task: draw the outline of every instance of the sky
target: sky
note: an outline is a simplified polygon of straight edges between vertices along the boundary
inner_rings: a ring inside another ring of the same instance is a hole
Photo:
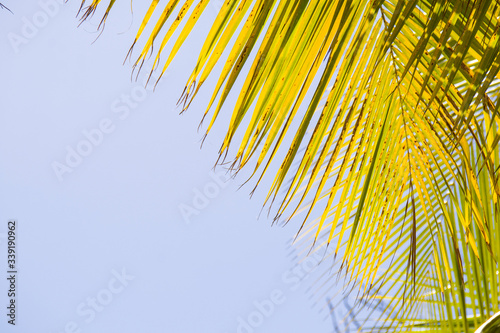
[[[229,178],[222,167],[213,169],[225,131],[225,121],[218,122],[200,150],[203,131],[197,131],[210,91],[211,79],[188,111],[180,116],[176,103],[193,66],[205,32],[216,13],[216,5],[208,6],[193,36],[153,92],[150,86],[144,87],[144,75],[140,75],[137,82],[131,80],[131,63],[122,64],[149,2],[134,1],[132,15],[129,2],[117,3],[101,35],[96,31],[99,17],[81,25],[76,17],[80,2],[75,0],[64,3],[58,0],[16,1],[4,0],[4,4],[13,12],[0,11],[0,189],[0,274],[7,277],[0,281],[0,332],[37,332],[48,333],[91,332],[199,332],[210,333],[331,332],[335,330],[328,315],[311,299],[312,269],[298,265],[290,242],[300,226],[299,220],[283,228],[271,226],[272,218],[260,213],[267,189],[265,183],[250,200],[251,184],[239,188],[249,174],[246,169],[234,179]],[[7,296],[10,287],[7,263],[9,221],[15,221],[16,252],[15,297]],[[10,325],[7,306],[15,298],[15,325]]]

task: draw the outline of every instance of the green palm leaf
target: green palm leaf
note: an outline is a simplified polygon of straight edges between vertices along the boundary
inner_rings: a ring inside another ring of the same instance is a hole
[[[339,256],[339,269],[352,284],[358,287],[364,301],[381,294],[398,304],[381,328],[448,330],[469,331],[498,311],[497,256],[500,251],[498,239],[499,151],[499,97],[500,44],[498,36],[500,8],[495,1],[315,1],[241,0],[224,2],[208,34],[180,100],[183,110],[187,109],[211,74],[219,77],[203,117],[211,117],[206,129],[206,136],[223,111],[232,110],[228,129],[219,151],[219,163],[228,163],[235,173],[246,166],[252,168],[256,187],[275,162],[277,168],[266,202],[275,207],[276,221],[285,215],[284,224],[294,217],[303,221],[298,237],[309,248],[332,247],[334,257]],[[128,54],[135,59],[134,68],[140,69],[154,51],[153,66],[163,73],[173,60],[207,6],[208,1],[155,1],[151,3]],[[90,19],[102,1],[95,0],[82,3],[81,18]],[[116,1],[107,1],[102,25]],[[224,62],[221,72],[213,73],[218,62]],[[229,105],[229,94],[235,94],[236,102]],[[143,36],[146,27],[152,27],[150,36]],[[150,20],[159,10],[157,22]],[[276,161],[282,150],[285,158]],[[142,43],[139,53],[133,50]],[[421,315],[424,307],[429,315]],[[179,30],[175,41],[170,39]],[[239,77],[243,86],[236,84]]]
[[[412,302],[408,302],[401,306],[407,291],[405,266],[406,258],[393,252],[395,256],[394,264],[389,266],[386,272],[376,279],[372,293],[359,301],[361,306],[351,312],[351,316],[357,320],[366,322],[374,316],[373,308],[382,301],[387,302],[386,311],[381,312],[378,318],[378,329],[392,331],[447,332],[472,332],[494,314],[499,312],[500,292],[498,266],[496,259],[498,253],[498,240],[492,247],[493,255],[488,251],[485,240],[480,237],[481,232],[476,224],[471,224],[472,237],[476,239],[478,256],[474,252],[468,242],[469,236],[464,232],[458,216],[467,210],[465,198],[466,192],[461,190],[459,186],[454,186],[446,203],[445,212],[440,218],[449,219],[450,227],[445,223],[438,223],[437,228],[422,229],[422,242],[418,244],[419,252],[416,281],[414,285],[415,293]],[[499,235],[498,211],[495,205],[487,173],[484,169],[478,172],[480,200],[490,203],[486,211],[489,233],[493,239],[498,239]],[[477,332],[494,332],[498,324],[497,316]],[[479,159],[477,165],[481,165],[481,157],[477,150],[471,150],[471,155]],[[320,289],[329,290],[334,286],[329,279]],[[448,262],[451,266],[452,275],[448,277],[444,268]],[[457,243],[453,244],[452,232],[457,233]],[[468,216],[471,220],[473,215],[469,210]],[[454,248],[458,246],[459,256]],[[462,268],[459,260],[463,261]],[[448,284],[443,286],[443,281]]]

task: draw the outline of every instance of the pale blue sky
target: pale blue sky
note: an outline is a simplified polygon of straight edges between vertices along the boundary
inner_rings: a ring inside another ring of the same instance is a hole
[[[7,325],[3,309],[0,318],[0,332],[67,332],[197,332],[210,333],[237,332],[253,319],[255,327],[242,328],[239,332],[331,332],[333,328],[330,320],[313,305],[306,291],[314,279],[308,279],[297,287],[290,272],[295,263],[286,244],[299,228],[298,222],[285,228],[271,227],[271,219],[257,218],[266,193],[266,185],[249,201],[250,186],[237,188],[245,179],[244,174],[222,186],[210,175],[224,131],[224,121],[217,125],[200,151],[201,134],[196,130],[211,89],[204,89],[191,109],[181,117],[174,108],[193,63],[205,28],[191,39],[192,49],[185,48],[154,93],[142,90],[140,84],[130,81],[131,65],[121,65],[148,3],[134,2],[134,17],[130,13],[130,2],[118,4],[100,38],[93,44],[97,19],[78,28],[75,15],[80,4],[78,0],[62,5],[53,2],[47,10],[52,16],[44,14],[41,1],[5,1],[15,15],[1,11],[0,111],[0,187],[0,236],[6,232],[7,219],[18,219],[18,315],[16,328]],[[5,238],[0,238],[0,270],[6,271]],[[187,222],[178,209],[187,205],[197,211]],[[209,6],[200,23],[207,27],[216,11]],[[0,304],[6,304],[6,281],[0,283]],[[212,198],[193,203],[198,192],[207,191]],[[67,156],[79,151],[83,157]],[[262,320],[255,313],[259,308],[260,303]],[[268,305],[274,300],[273,311]]]

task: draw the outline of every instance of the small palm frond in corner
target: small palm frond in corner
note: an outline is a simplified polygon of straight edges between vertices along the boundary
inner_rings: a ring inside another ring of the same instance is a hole
[[[7,7],[1,3],[0,4],[0,9],[4,9],[12,13],[12,11]]]

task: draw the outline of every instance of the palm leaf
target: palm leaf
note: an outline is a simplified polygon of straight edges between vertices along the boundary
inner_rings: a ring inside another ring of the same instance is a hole
[[[4,9],[7,10],[12,13],[12,11],[7,7],[1,3],[0,4],[0,9]]]
[[[500,66],[499,7],[495,1],[319,1],[240,0],[224,2],[208,34],[180,100],[184,112],[212,73],[219,77],[203,117],[211,118],[206,130],[206,136],[223,110],[232,109],[228,129],[220,148],[218,163],[228,163],[235,173],[250,164],[256,187],[275,163],[277,168],[266,201],[275,212],[277,221],[303,220],[298,237],[308,248],[332,247],[334,257],[340,256],[338,270],[360,291],[362,301],[382,292],[404,306],[389,316],[400,319],[386,323],[392,328],[422,327],[421,318],[431,327],[452,330],[460,326],[466,331],[487,319],[498,306],[498,297],[488,298],[473,281],[478,278],[485,287],[493,277],[498,246],[499,149],[498,84]],[[156,52],[152,65],[163,73],[171,64],[209,2],[169,0],[162,3],[153,0],[128,54],[133,57],[135,45],[143,45],[133,64],[140,70],[151,52]],[[82,20],[91,18],[102,1],[94,0],[88,5],[82,4]],[[421,304],[428,304],[432,309],[430,317],[421,317]],[[107,19],[115,1],[108,1],[101,24]],[[464,314],[471,305],[474,311],[473,324]],[[156,23],[150,22],[152,15],[164,6]],[[153,27],[149,37],[142,35],[146,26]],[[213,73],[218,62],[224,62],[220,73]],[[235,103],[228,106],[230,94],[235,94]],[[439,291],[430,296],[425,293],[430,289]],[[281,151],[285,156],[282,161],[276,161]],[[178,29],[176,42],[170,40]],[[236,84],[241,76],[242,86]]]
[[[499,312],[500,299],[499,268],[496,259],[500,253],[499,242],[500,219],[494,186],[484,165],[484,156],[474,144],[474,139],[468,138],[471,143],[469,159],[475,161],[474,169],[477,176],[479,198],[474,199],[488,204],[484,206],[485,221],[492,240],[490,248],[481,236],[483,232],[478,224],[473,221],[475,217],[466,199],[468,194],[466,187],[450,182],[451,190],[447,194],[440,215],[435,216],[436,223],[433,227],[428,223],[429,219],[423,211],[425,206],[421,205],[416,213],[419,233],[416,272],[412,302],[403,302],[408,296],[407,257],[400,254],[409,251],[408,247],[401,249],[398,244],[406,244],[411,237],[411,232],[397,229],[388,237],[393,240],[388,247],[387,253],[391,255],[392,264],[383,264],[383,271],[375,280],[369,292],[358,298],[359,307],[351,310],[348,320],[361,322],[366,330],[434,332],[472,332],[476,329],[480,332],[494,332],[498,324],[498,316],[494,316],[486,325],[487,319]],[[316,294],[319,299],[331,294],[339,285],[325,272],[317,282]],[[468,236],[459,218],[465,219],[470,226]],[[479,116],[479,121],[485,130],[492,125]],[[385,310],[381,312],[374,311],[381,302],[386,302]],[[500,154],[497,150],[488,156],[498,162]],[[343,297],[332,306],[333,310],[342,305]],[[306,249],[305,240],[301,240],[297,245]],[[363,289],[362,282],[357,282],[358,289]],[[425,208],[429,210],[437,208],[430,205]],[[496,132],[499,128],[498,124],[493,126]],[[375,327],[369,323],[376,321]],[[464,186],[469,181],[464,179]],[[475,245],[471,246],[471,238]],[[479,328],[483,322],[485,327]]]

